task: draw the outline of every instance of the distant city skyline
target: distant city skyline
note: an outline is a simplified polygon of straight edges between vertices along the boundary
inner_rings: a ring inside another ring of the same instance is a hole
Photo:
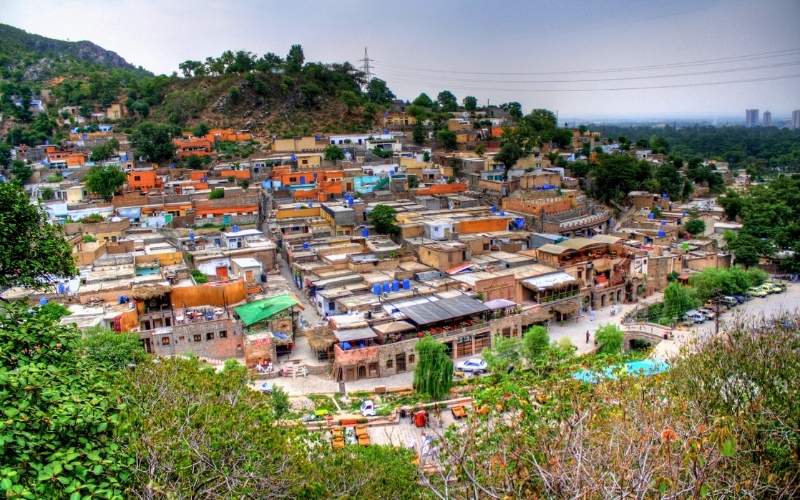
[[[285,55],[292,43],[302,44],[308,61],[359,63],[367,46],[376,76],[385,80],[399,98],[411,100],[424,91],[435,99],[437,92],[448,88],[460,99],[473,94],[481,104],[520,101],[525,109],[548,108],[562,116],[592,119],[623,118],[692,119],[724,117],[743,123],[741,109],[770,109],[773,123],[790,120],[792,111],[800,108],[800,1],[682,0],[662,4],[641,0],[562,1],[556,4],[516,1],[491,3],[449,0],[430,2],[411,0],[399,5],[345,0],[334,4],[299,0],[294,2],[201,0],[188,8],[181,3],[147,1],[48,0],[40,1],[4,0],[0,21],[41,35],[59,39],[88,40],[118,53],[131,63],[157,73],[171,74],[182,61],[217,56],[226,49]]]

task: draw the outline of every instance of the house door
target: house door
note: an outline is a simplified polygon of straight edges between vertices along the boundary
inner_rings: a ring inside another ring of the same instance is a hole
[[[364,366],[362,365],[358,367],[358,379],[366,378],[367,374],[366,366]]]
[[[396,355],[395,363],[396,367],[396,370],[398,373],[407,371],[406,370],[406,358],[405,353],[401,353]]]

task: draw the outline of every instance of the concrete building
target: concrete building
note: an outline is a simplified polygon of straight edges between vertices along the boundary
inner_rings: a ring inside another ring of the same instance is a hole
[[[769,110],[763,112],[762,124],[764,127],[768,127],[772,126],[772,114]]]
[[[800,109],[792,111],[792,117],[791,128],[795,130],[796,130],[800,129]]]
[[[745,112],[745,127],[756,127],[759,123],[759,109],[747,109]]]

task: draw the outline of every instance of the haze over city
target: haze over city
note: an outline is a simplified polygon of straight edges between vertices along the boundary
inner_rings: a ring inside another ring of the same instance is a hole
[[[475,95],[482,104],[519,100],[525,109],[540,107],[556,110],[563,119],[630,119],[731,118],[742,122],[745,108],[770,109],[775,120],[786,118],[800,106],[800,2],[789,0],[759,2],[737,1],[679,1],[666,4],[643,1],[557,2],[406,2],[399,4],[346,1],[333,4],[310,2],[231,2],[203,1],[192,4],[146,1],[4,1],[0,21],[52,38],[92,41],[153,72],[171,74],[183,60],[216,56],[225,50],[247,50],[259,55],[269,52],[285,55],[292,43],[302,44],[307,60],[329,62],[348,61],[359,67],[367,46],[374,75],[385,80],[398,97],[412,100],[422,91],[434,96],[444,88],[459,96]]]

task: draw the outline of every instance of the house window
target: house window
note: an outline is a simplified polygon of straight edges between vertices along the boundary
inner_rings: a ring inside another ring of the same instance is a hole
[[[227,331],[223,330],[224,331],[219,331],[218,336],[220,339],[225,338],[227,338]]]
[[[165,326],[167,327],[171,326],[171,318],[167,317],[165,319],[164,317]]]
[[[164,337],[162,337],[161,342],[162,345],[169,345],[170,343],[170,338],[166,336]]]
[[[214,337],[214,332],[207,332],[206,335],[206,340],[209,341],[214,340],[215,336]]]
[[[388,359],[386,363],[386,368],[389,369],[393,368],[393,361],[392,359]]]
[[[202,340],[202,335],[200,334],[194,334],[193,337],[194,342],[201,342]]]
[[[140,176],[134,176],[134,180],[136,181],[140,181],[141,180]]]
[[[409,354],[408,357],[408,363],[410,364],[414,364],[415,362],[415,354]]]

